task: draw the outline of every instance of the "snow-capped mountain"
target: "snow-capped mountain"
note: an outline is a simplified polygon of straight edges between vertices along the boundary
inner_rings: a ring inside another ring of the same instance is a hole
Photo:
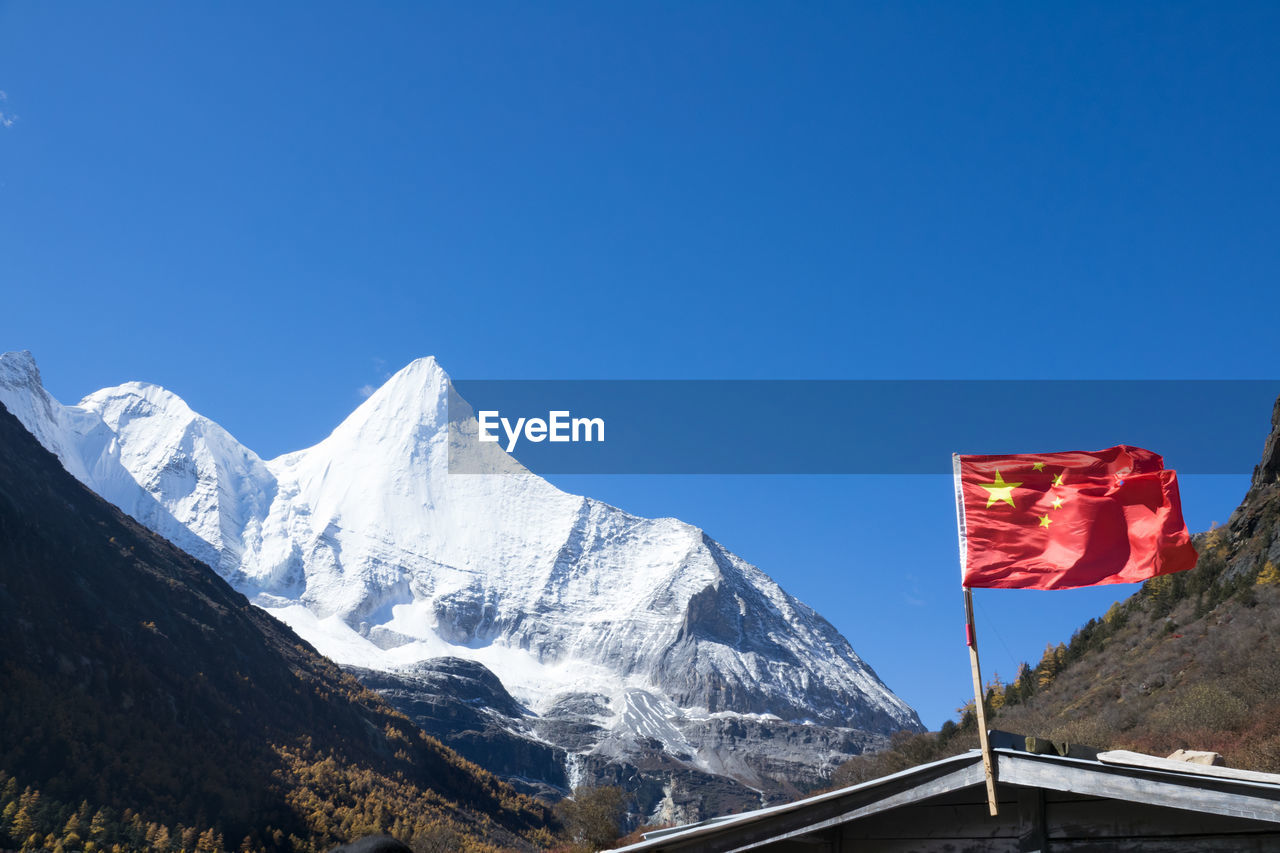
[[[0,400],[85,484],[210,566],[331,658],[342,663],[385,672],[410,669],[421,661],[448,656],[482,663],[533,714],[546,714],[569,696],[599,696],[599,724],[615,738],[647,738],[709,770],[725,764],[724,756],[704,755],[688,733],[718,715],[745,715],[886,733],[921,726],[914,712],[887,688],[827,621],[697,528],[675,519],[643,519],[586,497],[570,495],[523,469],[499,475],[451,475],[448,470],[448,377],[432,358],[419,359],[397,373],[316,446],[266,461],[162,387],[133,382],[95,392],[75,406],[62,406],[45,391],[30,353],[0,355]]]
[[[146,526],[215,568],[220,564],[219,540],[203,538],[196,530],[205,520],[205,513],[193,507],[187,518],[180,520],[173,513],[182,511],[184,500],[179,491],[203,492],[209,489],[193,460],[197,454],[207,465],[212,455],[190,444],[186,452],[176,448],[154,451],[163,461],[153,470],[143,472],[136,455],[148,442],[160,440],[176,431],[160,428],[160,420],[151,423],[157,435],[133,435],[134,451],[126,463],[119,434],[98,412],[84,406],[63,406],[44,390],[36,364],[29,352],[11,352],[0,356],[0,400],[48,450],[54,453],[73,476]],[[144,393],[153,393],[167,405],[180,406],[192,420],[198,418],[177,397],[154,386],[132,385],[140,394],[132,404],[146,422],[150,416],[165,410],[148,402]],[[165,469],[189,466],[192,475],[175,488],[173,476]],[[139,476],[153,487],[143,488]]]

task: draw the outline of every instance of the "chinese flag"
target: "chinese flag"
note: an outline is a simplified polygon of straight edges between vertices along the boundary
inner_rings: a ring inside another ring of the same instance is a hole
[[[1175,471],[1164,469],[1162,457],[1147,450],[1123,445],[1096,452],[1070,452],[1023,455],[955,455],[954,464],[963,566],[963,586],[981,588],[1065,589],[1112,583],[1126,583],[1193,568],[1198,560],[1182,517]]]

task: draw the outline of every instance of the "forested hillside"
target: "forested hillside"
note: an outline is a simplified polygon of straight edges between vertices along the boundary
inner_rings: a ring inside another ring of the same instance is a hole
[[[528,849],[550,841],[547,810],[440,745],[188,555],[138,525],[82,486],[7,411],[0,407],[0,784],[0,848],[88,850],[318,850],[369,832],[390,832],[424,849],[459,850]]]

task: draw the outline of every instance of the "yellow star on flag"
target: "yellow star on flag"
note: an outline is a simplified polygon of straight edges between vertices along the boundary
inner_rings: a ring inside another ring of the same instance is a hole
[[[1039,517],[1040,524],[1039,526],[1047,528],[1053,522],[1048,515],[1044,515]]]
[[[1042,471],[1044,467],[1044,462],[1034,462],[1033,465],[1033,471]]]
[[[990,494],[986,506],[990,508],[996,501],[1004,501],[1011,506],[1015,506],[1012,494],[1013,489],[1022,485],[1022,482],[1007,483],[1003,480],[1001,472],[997,470],[994,483],[988,484],[980,484],[982,488],[987,489]]]
[[[1063,485],[1063,473],[1058,473],[1060,474],[1055,475],[1052,485],[1055,486],[1059,486]]]
[[[1058,497],[1054,499],[1052,504],[1052,508],[1055,509],[1061,508],[1065,501],[1065,498]]]

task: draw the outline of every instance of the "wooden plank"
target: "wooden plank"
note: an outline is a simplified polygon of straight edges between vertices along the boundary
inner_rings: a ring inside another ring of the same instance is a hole
[[[957,806],[985,806],[987,802],[985,790],[982,786],[961,789],[941,794],[930,799],[927,804],[938,806],[944,805]],[[999,789],[1001,797],[1001,806],[1014,803],[1013,789],[1002,785]]]
[[[1147,773],[1141,769],[1113,767],[1100,771],[1096,765],[1064,759],[1048,760],[1005,753],[1001,759],[1001,779],[1010,784],[1032,787],[1040,787],[1207,813],[1248,818],[1280,824],[1280,789],[1270,789],[1242,783],[1234,785],[1228,780],[1197,778],[1192,783],[1163,774]]]
[[[938,839],[887,839],[864,842],[865,846],[851,844],[845,848],[849,853],[868,851],[876,853],[1019,853],[1017,840],[1013,838],[969,839],[956,840]],[[772,848],[761,848],[762,853],[773,853]]]
[[[1109,799],[1092,795],[1066,791],[1061,791],[1050,789],[1042,789],[1045,797],[1045,801],[1048,806],[1054,803],[1076,803],[1109,801]]]
[[[963,587],[966,618],[967,638],[975,696],[975,707],[980,749],[982,755],[989,813],[994,816],[998,814],[998,796],[996,788],[996,768],[994,755],[989,740],[985,710],[984,694],[979,662],[976,632],[973,610],[972,589]]]
[[[1044,790],[1040,788],[1018,788],[1019,838],[1019,853],[1043,853],[1047,848],[1048,840],[1046,824],[1046,808]]]
[[[1175,760],[1124,750],[1113,750],[1097,754],[1097,759],[1105,764],[1140,767],[1184,774],[1200,775],[1235,780],[1254,782],[1280,786],[1280,774],[1244,770]]]
[[[950,839],[955,841],[988,838],[1016,838],[1023,853],[1045,850],[1051,839],[1099,839],[1135,836],[1153,837],[1252,834],[1273,829],[1270,824],[1239,818],[1193,812],[1124,801],[1097,798],[1055,803],[1045,802],[1043,789],[1017,788],[1001,785],[1002,792],[1017,791],[1017,801],[1003,800],[1001,814],[994,818],[987,813],[985,799],[966,804],[944,804],[933,800],[845,824],[844,837],[854,851],[872,840],[913,839]]]
[[[1280,848],[1280,828],[1273,824],[1238,817],[1189,811],[1120,800],[1097,800],[1093,801],[1050,804],[1048,808],[1047,831],[1051,839],[1123,838],[1131,836],[1156,837],[1210,835],[1223,836],[1238,834],[1275,833]]]
[[[969,805],[941,805],[925,804],[897,809],[891,812],[875,815],[844,825],[844,837],[854,850],[860,849],[860,845],[851,842],[876,839],[915,838],[975,839],[1000,837],[1016,838],[1019,833],[1016,801],[1004,801],[999,815],[991,817],[985,799]]]
[[[1138,837],[1102,840],[1056,840],[1052,842],[1052,853],[1274,853],[1278,849],[1276,835],[1270,834],[1261,836],[1244,836],[1214,837],[1210,836],[1173,838],[1165,837]]]
[[[822,839],[801,838],[782,841],[768,847],[769,853],[834,853],[838,849],[833,842]]]
[[[1033,754],[1054,755],[1090,760],[1096,759],[1099,749],[1061,741],[1050,740],[1042,737],[1021,735],[1001,730],[990,730],[989,739],[993,749],[1002,749],[1028,752]]]

